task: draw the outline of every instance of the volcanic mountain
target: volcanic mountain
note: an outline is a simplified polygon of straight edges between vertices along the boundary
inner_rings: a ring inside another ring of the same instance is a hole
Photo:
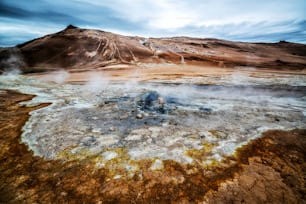
[[[12,68],[18,67],[25,73],[47,71],[58,69],[74,70],[77,69],[96,69],[110,65],[123,64],[141,65],[149,63],[157,64],[162,63],[181,64],[204,65],[224,67],[235,67],[240,66],[264,68],[287,69],[306,69],[306,45],[281,41],[277,43],[254,43],[234,42],[216,39],[205,39],[185,37],[157,38],[130,37],[97,30],[87,29],[83,29],[70,25],[65,29],[57,33],[48,35],[10,48],[0,48],[0,73]]]

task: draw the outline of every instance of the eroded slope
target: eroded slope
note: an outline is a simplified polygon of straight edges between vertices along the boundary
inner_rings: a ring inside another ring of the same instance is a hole
[[[36,39],[17,46],[13,48],[1,48],[0,53],[0,72],[9,71],[12,64],[17,64],[23,72],[39,72],[48,71],[56,69],[67,69],[71,70],[88,69],[95,70],[109,65],[120,64],[131,64],[135,65],[152,64],[181,64],[204,65],[223,67],[234,67],[241,66],[293,70],[291,69],[304,70],[306,66],[306,46],[302,44],[298,44],[286,42],[272,43],[248,43],[236,42],[214,39],[202,39],[185,37],[159,38],[130,37],[97,30],[83,29],[72,26],[68,26],[65,30]]]

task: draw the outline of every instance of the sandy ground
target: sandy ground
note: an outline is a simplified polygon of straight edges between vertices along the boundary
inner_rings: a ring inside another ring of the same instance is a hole
[[[277,77],[284,75],[306,75],[306,70],[286,70],[264,69],[263,68],[259,69],[243,67],[239,68],[226,68],[207,66],[178,65],[168,64],[162,65],[158,65],[152,64],[153,65],[140,66],[118,65],[114,66],[110,66],[98,69],[96,71],[92,71],[92,69],[71,70],[67,76],[63,81],[70,83],[87,81],[94,76],[97,77],[105,78],[112,81],[125,81],[129,80],[138,81],[166,80],[175,80],[184,78],[186,79],[190,78],[207,77],[218,77],[227,76],[235,74],[241,74],[249,76],[265,78],[267,77],[271,77],[271,74]],[[37,74],[28,74],[31,76],[39,78],[43,78],[53,80],[50,77],[50,73],[41,73]],[[52,72],[56,74],[58,72]]]

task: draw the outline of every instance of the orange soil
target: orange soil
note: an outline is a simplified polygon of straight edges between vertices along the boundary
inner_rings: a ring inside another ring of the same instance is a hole
[[[149,67],[145,67],[120,65],[117,65],[113,67],[112,66],[104,68],[94,70],[90,69],[75,70],[69,73],[69,77],[67,78],[65,82],[80,82],[87,81],[93,76],[105,78],[109,80],[116,81],[126,81],[130,80],[137,81],[164,80],[173,80],[183,78],[210,77],[220,77],[228,75],[237,74],[244,74],[248,76],[259,77],[267,78],[266,74],[274,74],[278,75],[287,74],[302,75],[306,75],[306,70],[280,70],[270,69],[238,68],[226,68],[207,66],[178,65],[153,65]],[[48,77],[50,73],[40,73],[38,74],[29,74],[31,76],[39,78],[44,77]]]

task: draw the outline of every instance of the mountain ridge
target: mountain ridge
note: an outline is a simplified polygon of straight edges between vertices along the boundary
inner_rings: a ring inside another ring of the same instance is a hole
[[[69,25],[64,30],[28,41],[11,48],[0,48],[0,73],[18,66],[22,72],[36,72],[47,71],[57,69],[64,69],[71,70],[79,68],[94,69],[111,65],[121,64],[140,65],[150,63],[159,64],[163,63],[178,64],[189,64],[203,66],[230,67],[235,67],[239,66],[262,68],[289,69],[306,69],[306,45],[281,41],[277,43],[257,43],[235,42],[224,40],[209,38],[204,39],[184,36],[161,38],[147,38],[136,36],[126,36],[109,32],[93,29],[84,29]]]

